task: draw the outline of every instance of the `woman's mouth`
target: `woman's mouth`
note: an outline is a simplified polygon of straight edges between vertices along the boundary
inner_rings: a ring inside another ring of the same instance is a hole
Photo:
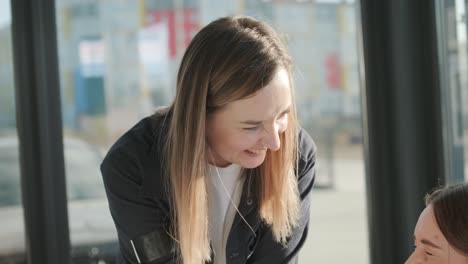
[[[264,154],[266,152],[266,148],[264,149],[249,149],[245,150],[246,152],[250,154],[257,155]]]

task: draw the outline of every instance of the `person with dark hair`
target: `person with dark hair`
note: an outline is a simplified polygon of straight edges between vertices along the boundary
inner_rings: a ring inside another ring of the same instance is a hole
[[[298,254],[307,237],[309,219],[310,195],[315,178],[316,145],[307,132],[298,125],[296,110],[291,58],[276,32],[267,24],[250,17],[223,17],[212,22],[200,30],[194,37],[183,56],[178,72],[175,98],[171,105],[142,120],[121,137],[111,148],[102,163],[101,168],[110,208],[117,230],[120,248],[119,263],[239,264],[244,263],[269,264],[298,263]]]
[[[415,228],[414,235],[414,251],[405,264],[427,263],[440,264],[468,264],[468,184],[464,183],[456,185],[440,188],[426,196],[426,207],[421,214]]]

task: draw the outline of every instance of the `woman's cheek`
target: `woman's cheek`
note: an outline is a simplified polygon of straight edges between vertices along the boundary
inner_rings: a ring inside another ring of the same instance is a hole
[[[256,132],[252,133],[246,133],[242,136],[237,139],[237,146],[238,146],[243,150],[250,148],[256,145],[257,145],[261,138],[259,132]]]

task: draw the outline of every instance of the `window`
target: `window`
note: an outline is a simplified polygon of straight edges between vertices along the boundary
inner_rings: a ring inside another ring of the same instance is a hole
[[[25,250],[24,229],[23,210],[21,198],[20,173],[17,133],[16,128],[14,83],[11,30],[11,12],[9,0],[0,0],[0,42],[2,46],[0,50],[0,241],[8,241],[8,243],[0,243],[0,263],[11,263],[22,262],[25,258]]]
[[[80,150],[76,150],[76,157],[84,157],[78,151],[88,151],[87,157],[77,160],[77,167],[69,164],[75,155],[66,153],[67,182],[77,180],[78,191],[78,197],[87,196],[83,191],[103,189],[102,184],[95,176],[78,180],[83,167],[97,168],[96,164],[112,143],[140,119],[152,113],[157,106],[167,105],[175,95],[176,72],[184,51],[191,39],[204,25],[221,16],[236,14],[250,15],[268,22],[285,36],[294,63],[297,100],[300,122],[316,141],[319,148],[318,175],[316,187],[312,196],[312,208],[309,238],[301,254],[301,263],[342,263],[344,259],[351,263],[368,263],[368,255],[364,171],[362,148],[360,104],[356,39],[356,6],[354,1],[229,1],[207,0],[161,1],[157,0],[137,1],[69,1],[57,0],[56,4],[64,136],[80,142]],[[101,233],[95,233],[84,245],[95,245],[99,252],[95,254],[96,258],[108,258],[100,253],[115,246],[114,229]],[[94,207],[102,222],[95,224],[113,226],[106,205],[101,196],[93,192],[84,206]],[[74,202],[69,200],[72,247],[78,247],[78,237],[73,228]],[[333,253],[338,247],[341,254]]]
[[[438,6],[437,14],[438,26],[439,55],[441,76],[442,104],[444,116],[444,130],[445,152],[447,168],[446,175],[447,183],[453,183],[467,181],[468,177],[468,83],[466,72],[468,70],[467,65],[467,8],[465,1],[461,0],[443,1],[437,2]]]

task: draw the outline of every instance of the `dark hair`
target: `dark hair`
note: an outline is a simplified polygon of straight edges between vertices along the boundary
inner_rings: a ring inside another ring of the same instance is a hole
[[[437,223],[443,234],[449,243],[451,245],[462,253],[468,256],[468,184],[465,183],[444,187],[437,189],[425,197],[426,205],[432,205]]]

